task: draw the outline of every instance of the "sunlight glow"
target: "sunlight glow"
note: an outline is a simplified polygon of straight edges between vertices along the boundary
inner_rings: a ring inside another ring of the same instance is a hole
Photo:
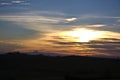
[[[70,38],[75,40],[77,42],[89,42],[90,40],[94,40],[100,37],[101,36],[103,35],[98,31],[86,29],[74,29],[74,30],[62,33],[62,36],[66,36]]]

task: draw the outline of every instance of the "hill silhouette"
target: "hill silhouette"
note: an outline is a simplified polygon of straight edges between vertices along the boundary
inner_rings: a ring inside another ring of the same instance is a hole
[[[120,80],[120,63],[120,59],[116,59],[100,58],[90,57],[72,56],[62,56],[64,57],[58,56],[54,57],[41,55],[29,55],[17,52],[12,53],[2,54],[0,56],[0,80],[91,80],[89,79],[96,80],[108,80],[112,78],[113,78],[113,80],[117,79]]]

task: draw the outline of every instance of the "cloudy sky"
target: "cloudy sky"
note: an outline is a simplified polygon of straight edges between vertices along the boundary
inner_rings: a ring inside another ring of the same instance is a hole
[[[2,53],[15,51],[28,52],[37,51],[42,52],[45,54],[54,53],[60,55],[73,55],[90,56],[111,57],[120,57],[120,4],[120,0],[0,0],[0,52]]]

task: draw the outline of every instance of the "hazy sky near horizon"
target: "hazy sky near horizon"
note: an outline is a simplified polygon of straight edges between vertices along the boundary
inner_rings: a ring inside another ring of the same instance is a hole
[[[65,54],[66,55],[77,55],[98,56],[105,56],[120,57],[120,4],[120,0],[0,0],[0,51],[1,53],[5,52],[18,51],[24,52],[25,51],[38,51],[46,53],[55,53],[61,55]]]

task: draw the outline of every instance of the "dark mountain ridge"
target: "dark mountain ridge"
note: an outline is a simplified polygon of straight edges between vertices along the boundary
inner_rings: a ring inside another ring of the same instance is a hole
[[[80,77],[87,75],[87,76],[92,74],[100,76],[116,77],[120,76],[120,59],[101,58],[91,57],[85,56],[87,57],[79,56],[58,56],[54,57],[41,55],[30,55],[19,53],[6,53],[8,54],[4,54],[0,55],[0,74],[1,78],[0,80],[9,80],[8,78],[12,76],[15,80],[66,80],[71,80],[65,77],[68,76],[74,76],[78,75]]]

